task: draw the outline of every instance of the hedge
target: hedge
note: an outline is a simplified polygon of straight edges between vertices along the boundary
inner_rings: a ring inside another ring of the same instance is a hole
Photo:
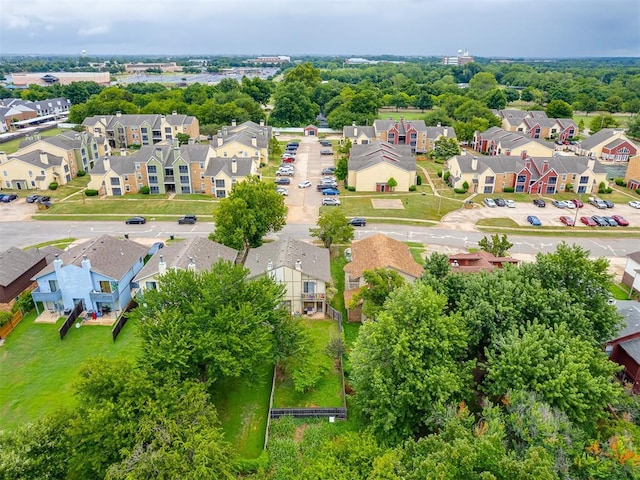
[[[410,186],[409,187],[409,191],[413,192],[417,190],[417,186],[416,185],[412,185]]]
[[[52,190],[56,190],[58,188],[58,184],[57,182],[53,182],[49,184],[49,189]]]
[[[505,187],[503,190],[504,193],[514,193],[514,190],[516,190],[512,187]]]
[[[92,189],[88,189],[86,190],[85,191],[85,195],[89,197],[92,196],[96,196],[99,194],[98,190]]]

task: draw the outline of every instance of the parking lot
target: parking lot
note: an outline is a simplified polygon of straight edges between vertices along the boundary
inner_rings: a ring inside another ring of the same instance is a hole
[[[590,228],[580,222],[580,217],[597,215],[604,216],[621,215],[628,221],[631,227],[640,227],[640,209],[635,209],[627,204],[617,204],[612,208],[603,210],[588,204],[585,199],[584,207],[577,209],[561,209],[553,206],[548,200],[545,208],[536,207],[533,203],[518,202],[515,208],[499,207],[490,208],[476,201],[474,209],[462,209],[451,212],[443,218],[443,223],[467,224],[476,224],[478,220],[490,218],[508,218],[520,225],[528,227],[527,216],[534,215],[539,218],[543,226],[567,227],[559,220],[560,216],[567,216],[573,219],[577,218],[576,227],[583,228]]]
[[[24,195],[9,203],[0,202],[0,221],[25,221],[30,220],[32,215],[38,212],[38,205],[34,203],[27,203]]]

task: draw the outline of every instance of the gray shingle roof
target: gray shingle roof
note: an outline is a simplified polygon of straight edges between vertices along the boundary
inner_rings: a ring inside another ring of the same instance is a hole
[[[262,126],[254,122],[249,120],[238,125],[234,127],[227,127],[229,133],[233,134],[238,132],[245,131],[253,135],[264,135],[268,138],[272,138],[272,127],[264,125]]]
[[[498,155],[494,156],[486,156],[480,155],[476,156],[478,164],[476,170],[472,169],[472,163],[474,156],[470,155],[459,155],[455,157],[462,173],[482,172],[489,168],[490,168],[497,173],[514,173],[519,171],[524,166],[524,162],[519,157],[515,156]]]
[[[235,157],[227,158],[218,157],[210,159],[205,174],[207,176],[214,177],[218,175],[218,173],[223,172],[230,177],[245,177],[251,174],[254,162],[253,158],[239,158]],[[237,171],[236,173],[232,173],[232,165],[234,161],[236,161]]]
[[[640,338],[630,340],[626,341],[619,344],[622,349],[637,363],[640,364]]]
[[[458,165],[463,173],[484,172],[487,168],[491,168],[495,173],[518,173],[525,165],[525,161],[518,156],[512,156],[502,155],[490,156],[478,155],[476,156],[478,163],[476,171],[472,169],[472,163],[474,156],[470,155],[459,155],[455,157],[458,161]],[[549,168],[553,169],[559,174],[568,174],[581,173],[588,169],[589,158],[584,156],[555,156],[551,157],[529,157],[540,172],[545,161],[549,162]],[[599,162],[595,160],[593,169],[594,173],[606,173],[604,166]],[[538,178],[536,169],[532,168],[533,178]]]
[[[205,271],[210,269],[218,260],[223,260],[234,262],[238,252],[233,249],[212,241],[204,237],[194,237],[184,241],[169,245],[167,245],[152,256],[135,278],[134,281],[141,281],[144,279],[158,274],[159,270],[160,256],[169,268],[187,269],[191,258],[194,262],[196,271]]]
[[[376,119],[373,126],[376,132],[387,131],[393,127],[397,125],[398,131],[400,135],[405,134],[409,126],[411,126],[417,130],[424,132],[427,128],[425,122],[422,120],[413,120],[399,119],[401,120],[389,119],[386,120],[382,119]]]
[[[358,137],[363,134],[370,139],[375,139],[376,136],[374,127],[370,126],[354,126],[343,126],[343,137],[353,139]],[[357,134],[356,136],[355,129],[357,129]]]
[[[222,138],[224,145],[235,141],[253,149],[260,148],[267,148],[269,139],[265,134],[261,133],[255,134],[247,130],[242,130],[235,133],[230,133],[228,130],[226,134],[222,132],[217,136],[213,138],[212,143],[213,147],[217,147],[218,138]],[[253,137],[256,137],[256,146],[252,144]]]
[[[73,247],[61,254],[59,258],[67,265],[72,264],[80,267],[84,254],[90,260],[92,271],[115,280],[120,280],[133,265],[147,254],[148,248],[131,240],[125,239],[118,239],[108,235],[104,235]],[[49,264],[33,278],[36,279],[54,271],[54,264]]]
[[[442,135],[448,138],[456,138],[456,133],[453,127],[449,126],[439,126],[441,127],[435,126],[426,127],[427,138],[432,139],[437,138]]]
[[[14,247],[12,247],[0,253],[0,285],[5,286],[9,285],[43,259],[46,254],[38,249],[34,248],[26,250],[22,250]]]
[[[614,339],[628,336],[640,332],[640,303],[630,300],[617,300],[616,307],[618,312],[623,318],[623,323],[620,329],[615,336]]]
[[[631,259],[633,261],[640,264],[640,251],[635,251],[637,252],[634,252],[627,254],[627,257]]]
[[[588,168],[589,157],[583,156],[568,156],[558,155],[560,156],[548,157],[531,157],[532,161],[535,163],[539,170],[542,170],[542,164],[548,160],[550,168],[555,169],[557,173],[580,173],[584,171]],[[594,162],[593,172],[597,174],[606,173],[606,169],[604,167],[598,160]]]
[[[620,129],[606,128],[608,129],[603,129],[588,137],[580,142],[580,147],[585,150],[589,150],[594,147],[600,144],[606,140],[613,137],[618,133],[623,131]]]
[[[267,271],[267,265],[270,260],[274,270],[283,266],[294,269],[299,259],[301,263],[301,271],[308,276],[318,279],[327,283],[331,282],[329,255],[329,250],[312,245],[290,237],[286,237],[271,243],[264,244],[260,247],[250,249],[244,265],[250,271],[249,278],[253,278],[263,274]]]
[[[376,141],[369,144],[361,145],[354,145],[351,149],[348,161],[348,169],[356,171],[364,169],[379,163],[384,162],[394,165],[406,171],[416,171],[416,159],[411,153],[411,145],[403,145],[395,146],[386,142]]]
[[[61,157],[44,152],[47,154],[48,163],[41,162],[40,151],[34,151],[30,152],[21,154],[14,154],[9,156],[9,159],[14,158],[18,159],[36,167],[41,169],[45,169],[49,168],[53,166],[57,166],[61,165],[63,160]]]

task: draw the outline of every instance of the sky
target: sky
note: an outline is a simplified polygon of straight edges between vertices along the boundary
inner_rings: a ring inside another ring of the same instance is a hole
[[[302,0],[114,0],[91,2],[84,0],[0,0],[0,54],[51,54],[78,55],[84,50],[87,55],[148,55],[169,56],[188,55],[337,55],[356,56],[379,55],[424,56],[455,55],[458,49],[468,50],[471,55],[485,57],[536,58],[640,56],[640,0]]]

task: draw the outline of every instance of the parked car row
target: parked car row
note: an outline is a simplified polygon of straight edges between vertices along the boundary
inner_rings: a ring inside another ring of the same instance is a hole
[[[623,217],[619,215],[607,216],[593,215],[595,216],[588,217],[584,216],[579,219],[584,224],[588,226],[628,226],[629,222]]]
[[[486,206],[491,208],[498,207],[502,207],[515,208],[516,206],[515,202],[512,200],[507,200],[500,198],[493,199],[489,198],[485,198],[484,202]]]
[[[47,195],[41,195],[33,194],[26,197],[26,202],[29,203],[41,203],[50,201],[51,197]]]

